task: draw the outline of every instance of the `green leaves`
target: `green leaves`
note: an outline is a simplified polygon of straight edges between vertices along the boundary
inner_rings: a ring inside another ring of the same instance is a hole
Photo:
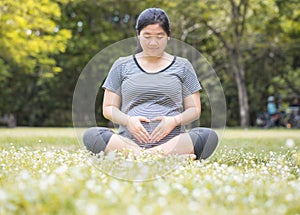
[[[48,58],[49,54],[56,54],[65,50],[66,46],[66,42],[71,36],[70,31],[64,29],[56,30],[56,20],[59,20],[61,15],[60,8],[58,4],[54,2],[42,1],[15,1],[5,0],[0,3],[1,12],[1,31],[0,46],[2,50],[6,50],[5,53],[1,53],[0,57],[7,60],[16,66],[24,68],[27,72],[34,73],[34,67],[38,62],[40,57],[44,58]]]
[[[53,56],[61,53],[66,50],[66,43],[71,37],[71,32],[67,29],[59,29],[58,22],[61,18],[60,3],[53,1],[38,1],[30,0],[26,1],[18,0],[5,0],[0,2],[0,69],[0,76],[3,82],[0,88],[0,97],[7,98],[1,102],[1,107],[0,114],[20,112],[22,110],[26,110],[24,103],[30,103],[30,97],[34,97],[31,93],[36,93],[36,88],[47,79],[53,77],[55,73],[62,71]],[[14,99],[9,98],[14,96]]]
[[[135,36],[135,21],[140,12],[146,8],[155,6],[163,8],[169,15],[171,22],[171,36],[188,43],[205,55],[220,77],[223,87],[226,92],[228,110],[231,114],[228,120],[229,125],[239,125],[240,118],[239,114],[238,93],[234,76],[232,62],[228,61],[230,53],[239,54],[238,62],[245,68],[245,84],[250,100],[250,110],[251,118],[255,117],[256,113],[264,109],[264,100],[270,93],[277,93],[286,96],[299,93],[298,86],[299,60],[298,53],[300,41],[300,9],[297,0],[255,0],[251,1],[241,0],[177,0],[171,1],[149,0],[139,1],[93,0],[86,1],[80,0],[1,0],[0,5],[0,106],[0,115],[9,112],[18,112],[18,123],[25,125],[30,123],[41,125],[46,117],[46,121],[59,122],[60,118],[69,118],[67,123],[71,122],[70,114],[65,114],[71,111],[71,99],[77,78],[84,67],[95,54],[116,42],[126,38]],[[27,116],[34,113],[32,106],[39,107],[37,103],[41,99],[48,108],[37,110],[43,118],[35,118],[35,122],[29,122]],[[37,92],[42,90],[45,97],[32,99],[38,96]],[[98,97],[96,106],[101,106],[101,96]],[[107,123],[104,119],[100,117],[101,124]],[[101,115],[100,108],[96,115]],[[242,13],[246,9],[245,17]],[[210,121],[209,117],[203,121]]]

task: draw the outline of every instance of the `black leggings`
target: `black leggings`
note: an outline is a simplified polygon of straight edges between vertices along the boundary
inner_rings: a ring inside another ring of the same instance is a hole
[[[209,128],[198,127],[191,129],[188,133],[192,140],[194,147],[194,154],[196,155],[196,159],[205,159],[212,155],[216,148],[218,144],[218,137],[215,131]],[[83,136],[83,141],[87,149],[88,150],[96,154],[100,152],[105,150],[106,146],[110,139],[113,134],[116,134],[111,130],[104,127],[92,127],[85,132]]]

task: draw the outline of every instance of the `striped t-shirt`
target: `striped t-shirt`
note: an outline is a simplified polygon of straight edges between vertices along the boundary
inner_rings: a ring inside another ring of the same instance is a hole
[[[192,65],[187,59],[180,57],[174,56],[173,61],[164,69],[155,73],[149,73],[143,70],[141,66],[138,63],[135,56],[131,56],[119,58],[113,65],[102,87],[111,91],[121,96],[121,105],[120,110],[126,114],[132,116],[144,116],[151,120],[153,118],[159,116],[174,116],[179,114],[184,110],[183,103],[183,98],[196,92],[202,89]],[[177,126],[171,133],[158,143],[145,144],[150,147],[161,144],[169,140],[175,136],[185,131],[184,126]],[[143,143],[139,143],[124,126],[119,126],[119,134],[131,139],[140,145],[146,147]],[[148,123],[144,122],[142,124],[150,135],[154,128],[160,123],[156,121]]]

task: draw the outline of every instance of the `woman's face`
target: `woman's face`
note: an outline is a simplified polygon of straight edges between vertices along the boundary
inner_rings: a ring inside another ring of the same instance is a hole
[[[144,54],[150,56],[162,56],[167,45],[168,38],[167,34],[159,24],[150,24],[152,25],[148,25],[142,29],[139,36],[139,40]]]

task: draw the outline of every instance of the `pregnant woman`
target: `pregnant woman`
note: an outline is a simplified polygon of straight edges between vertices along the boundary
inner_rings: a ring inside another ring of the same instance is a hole
[[[84,133],[83,140],[87,149],[94,153],[105,152],[116,150],[130,149],[137,154],[143,149],[153,153],[188,155],[198,159],[205,159],[212,155],[218,144],[218,138],[216,132],[209,128],[199,127],[186,131],[184,126],[200,117],[201,109],[200,94],[201,86],[192,65],[187,59],[169,54],[165,51],[170,37],[170,24],[168,16],[161,8],[150,8],[143,11],[137,19],[136,28],[138,40],[138,49],[134,55],[122,57],[115,61],[103,85],[104,92],[103,105],[103,115],[114,123],[120,125],[117,134],[108,128],[100,127],[91,127]]]

